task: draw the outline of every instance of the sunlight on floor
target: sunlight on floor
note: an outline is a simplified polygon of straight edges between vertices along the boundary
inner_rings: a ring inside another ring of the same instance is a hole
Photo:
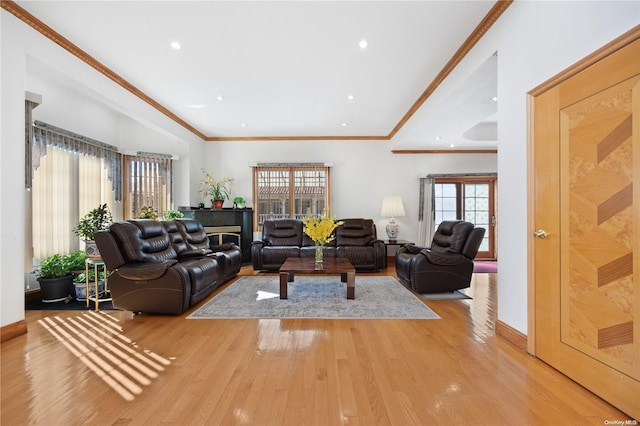
[[[47,317],[37,321],[50,333],[86,365],[100,378],[127,401],[131,401],[143,391],[142,387],[151,384],[151,380],[158,377],[157,371],[164,371],[164,366],[170,365],[171,361],[149,350],[140,348],[122,333],[122,328],[117,324],[118,320],[105,313],[90,311],[74,317],[63,318],[59,316]]]

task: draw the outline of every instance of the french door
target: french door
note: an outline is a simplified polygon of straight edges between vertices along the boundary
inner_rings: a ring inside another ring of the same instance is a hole
[[[470,222],[479,227],[485,228],[486,232],[480,247],[477,258],[496,259],[495,244],[495,194],[496,178],[483,176],[482,178],[471,178],[467,177],[453,178],[435,178],[434,194],[435,208],[435,230],[443,220],[464,220]]]

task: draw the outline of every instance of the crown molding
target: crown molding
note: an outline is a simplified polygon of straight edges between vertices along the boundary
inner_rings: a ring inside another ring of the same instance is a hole
[[[437,88],[449,75],[475,45],[493,25],[506,9],[512,4],[514,0],[498,0],[492,8],[443,68],[433,81],[416,101],[388,135],[391,140],[398,132],[433,93]]]
[[[376,140],[389,140],[389,136],[260,136],[238,137],[216,137],[210,136],[205,138],[205,141],[301,141],[338,140],[345,140],[358,141],[367,140],[371,141]]]
[[[145,102],[184,128],[205,141],[271,141],[354,140],[391,140],[446,78],[473,47],[491,27],[514,0],[498,0],[480,23],[469,36],[432,82],[402,118],[388,135],[366,136],[258,136],[240,137],[208,136],[203,133],[168,109],[83,50],[11,0],[0,0],[0,6],[52,41]]]
[[[199,137],[205,140],[206,136],[201,132],[184,120],[119,75],[50,27],[11,0],[2,0],[0,6],[5,10],[12,14],[55,43],[93,68],[102,74],[139,98],[178,124]]]
[[[497,149],[437,149],[427,149],[423,150],[417,149],[408,149],[404,150],[392,150],[391,152],[394,154],[497,154]]]

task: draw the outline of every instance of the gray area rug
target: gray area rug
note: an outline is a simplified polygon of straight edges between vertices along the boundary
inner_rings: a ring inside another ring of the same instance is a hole
[[[346,300],[346,283],[341,282],[339,276],[296,276],[295,281],[288,286],[288,299],[282,301],[279,297],[279,276],[249,277],[242,277],[203,305],[188,317],[188,319],[233,318],[330,318],[359,319],[437,319],[441,318],[393,277],[383,276],[355,276],[355,300]]]
[[[452,291],[454,292],[436,293],[422,293],[418,295],[425,300],[454,300],[469,299],[473,298],[461,291]]]

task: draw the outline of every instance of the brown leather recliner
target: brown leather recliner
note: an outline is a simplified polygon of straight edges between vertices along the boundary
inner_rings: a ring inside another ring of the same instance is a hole
[[[396,271],[398,278],[404,285],[408,286],[418,293],[429,293],[450,292],[469,287],[473,270],[473,260],[477,253],[485,233],[485,228],[474,227],[472,223],[461,221],[444,221],[439,226],[434,235],[431,247],[427,248],[413,245],[405,245],[396,252]]]
[[[228,275],[223,273],[217,255],[212,255],[213,251],[209,248],[191,244],[189,234],[201,235],[205,231],[198,222],[191,220],[184,233],[180,233],[181,226],[173,222],[162,222],[151,220],[132,220],[113,223],[107,231],[103,231],[95,233],[95,240],[106,267],[110,271],[109,284],[114,307],[130,311],[163,314],[179,314],[200,301],[212,292],[216,287],[227,279]],[[237,259],[241,259],[240,249],[236,246],[229,248],[229,252],[237,252]]]
[[[289,257],[313,257],[315,253],[314,242],[304,233],[302,221],[294,219],[280,219],[276,220],[265,220],[262,229],[262,239],[253,242],[251,247],[253,268],[257,270],[277,271]],[[324,247],[323,256],[328,257],[339,257],[348,258],[357,271],[373,271],[386,268],[386,255],[384,243],[377,239],[376,226],[372,219],[352,218],[354,219],[341,219],[345,223],[337,227],[335,231],[336,238]]]

